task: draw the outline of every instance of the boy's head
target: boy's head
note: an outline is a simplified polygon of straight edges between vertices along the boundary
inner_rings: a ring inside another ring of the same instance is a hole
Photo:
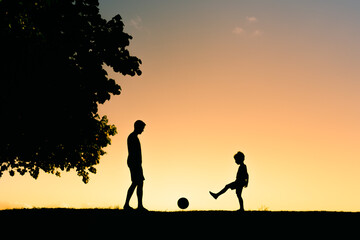
[[[238,164],[239,164],[243,163],[245,159],[245,155],[241,152],[240,151],[238,152],[234,155],[235,162]]]

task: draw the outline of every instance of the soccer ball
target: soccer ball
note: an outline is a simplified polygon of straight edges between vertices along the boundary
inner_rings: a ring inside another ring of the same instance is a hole
[[[179,199],[177,203],[179,208],[184,209],[186,209],[189,205],[189,201],[184,197],[183,197]]]

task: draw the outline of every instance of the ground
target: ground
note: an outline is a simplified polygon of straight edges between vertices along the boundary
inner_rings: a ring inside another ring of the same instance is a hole
[[[33,236],[41,239],[53,237],[81,238],[98,236],[103,239],[124,237],[129,238],[159,237],[170,238],[174,237],[185,238],[211,237],[211,239],[218,237],[245,238],[255,237],[256,239],[266,237],[295,238],[319,238],[340,236],[341,238],[354,237],[357,232],[360,221],[360,212],[355,213],[343,212],[287,212],[253,211],[242,213],[227,211],[190,211],[168,212],[155,212],[139,213],[135,211],[130,213],[122,210],[112,209],[17,209],[0,211],[0,219],[2,231],[12,233],[16,238]]]

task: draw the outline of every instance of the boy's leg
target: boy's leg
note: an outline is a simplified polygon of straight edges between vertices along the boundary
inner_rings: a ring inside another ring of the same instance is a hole
[[[240,211],[244,211],[244,207],[243,200],[241,194],[242,194],[242,190],[243,188],[241,187],[237,189],[236,188],[236,193],[238,198],[240,207]]]
[[[226,192],[230,187],[231,189],[231,185],[233,183],[228,184],[219,192],[215,194],[215,193],[210,192],[211,195],[216,199],[221,195]]]
[[[219,196],[223,194],[230,188],[230,184],[228,184],[218,193],[216,194]]]

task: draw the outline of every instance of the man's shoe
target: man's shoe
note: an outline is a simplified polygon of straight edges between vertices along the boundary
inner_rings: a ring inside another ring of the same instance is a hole
[[[134,209],[128,205],[124,205],[123,210],[126,211],[133,211]]]
[[[148,210],[142,206],[140,207],[139,208],[138,206],[137,211],[142,212],[149,212],[149,210]]]

